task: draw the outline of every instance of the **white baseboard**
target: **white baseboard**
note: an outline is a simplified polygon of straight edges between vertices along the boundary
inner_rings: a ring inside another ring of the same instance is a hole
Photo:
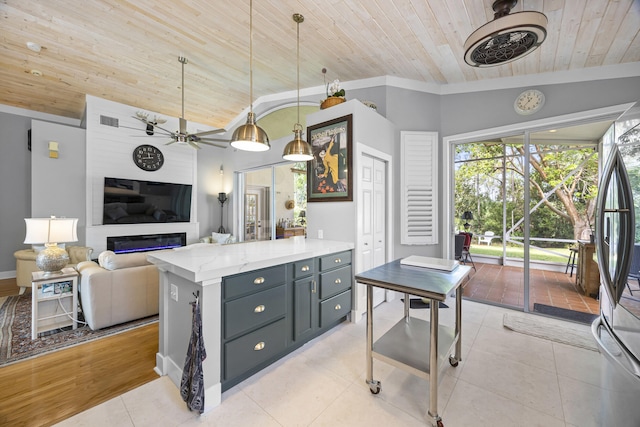
[[[16,277],[16,271],[14,270],[12,271],[8,271],[0,272],[0,280],[3,279],[17,278]]]

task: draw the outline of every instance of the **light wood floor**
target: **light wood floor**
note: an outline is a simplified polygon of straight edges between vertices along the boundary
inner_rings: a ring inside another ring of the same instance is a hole
[[[0,426],[49,426],[153,380],[159,377],[153,370],[158,349],[158,323],[150,325],[9,365],[0,367]],[[17,295],[18,289],[14,279],[0,280],[0,296]]]

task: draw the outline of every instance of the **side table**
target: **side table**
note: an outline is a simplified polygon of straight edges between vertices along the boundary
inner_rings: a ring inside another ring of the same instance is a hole
[[[37,271],[32,273],[32,339],[36,339],[40,333],[51,330],[69,326],[76,330],[78,322],[78,301],[77,288],[78,272],[72,268],[64,268],[60,273],[48,273]]]

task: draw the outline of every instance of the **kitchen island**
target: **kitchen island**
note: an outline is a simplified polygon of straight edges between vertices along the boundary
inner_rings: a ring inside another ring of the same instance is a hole
[[[220,404],[222,391],[249,376],[343,320],[350,313],[353,278],[351,266],[351,252],[354,243],[294,237],[290,239],[253,242],[224,245],[196,244],[171,250],[150,253],[147,259],[158,267],[160,275],[159,348],[156,358],[156,373],[167,376],[179,387],[192,328],[192,303],[198,294],[202,317],[202,335],[207,355],[203,363],[205,398],[205,411]]]

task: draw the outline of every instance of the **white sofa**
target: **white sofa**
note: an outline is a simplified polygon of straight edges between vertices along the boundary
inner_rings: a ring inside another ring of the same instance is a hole
[[[159,274],[157,268],[152,264],[148,262],[144,253],[116,254],[111,251],[105,251],[99,255],[98,263],[91,261],[82,262],[77,265],[77,269],[80,275],[79,284],[80,301],[85,320],[91,329],[94,330],[158,314],[159,310]]]

